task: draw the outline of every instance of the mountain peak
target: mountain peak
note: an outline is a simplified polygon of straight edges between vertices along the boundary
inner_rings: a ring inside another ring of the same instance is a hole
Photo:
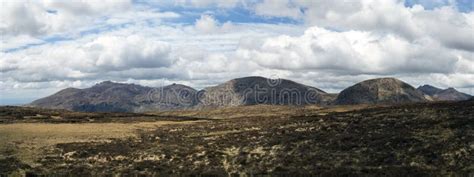
[[[103,81],[96,84],[97,85],[105,85],[114,84],[118,84],[109,80],[106,81]]]
[[[454,88],[452,87],[450,87],[444,90],[439,88],[428,85],[424,85],[417,88],[417,90],[418,90],[425,94],[430,96],[431,97],[435,100],[442,101],[460,101],[470,99],[471,96],[467,94],[458,91]]]
[[[425,94],[429,96],[432,96],[441,91],[442,91],[442,89],[429,85],[425,84],[425,85],[418,87],[417,90],[418,90]]]
[[[417,102],[432,100],[468,100],[472,96],[459,92],[452,87],[444,90],[428,85],[421,86],[416,89],[410,85],[398,79],[391,77],[371,79],[363,81],[343,90],[339,95],[327,93],[317,88],[284,79],[274,79],[257,76],[248,77],[236,78],[215,86],[206,88],[198,92],[193,88],[185,85],[174,83],[166,86],[155,88],[126,83],[119,83],[111,81],[103,81],[89,88],[80,89],[72,88],[64,89],[50,96],[32,102],[30,106],[35,106],[47,108],[57,108],[77,111],[100,112],[139,112],[206,107],[236,106],[243,105],[268,104],[278,105],[335,104],[383,104]]]
[[[360,82],[361,83],[380,83],[378,84],[383,83],[381,84],[386,83],[402,83],[404,82],[396,78],[390,77],[385,77],[383,78],[379,78],[371,79]]]
[[[178,84],[170,85],[170,89],[164,89],[161,93],[161,89],[142,86],[140,85],[124,83],[118,83],[110,81],[103,81],[89,88],[82,89],[66,88],[50,96],[33,101],[30,105],[40,107],[66,109],[75,111],[96,112],[144,112],[152,110],[168,110],[187,107],[187,106],[195,103],[193,100],[183,103],[184,98],[180,98],[186,96],[186,99],[194,99],[193,95],[196,91],[190,87]]]
[[[418,87],[419,88],[434,89],[442,90],[440,88],[430,85],[426,84]]]
[[[435,97],[435,99],[443,101],[458,101],[467,100],[471,98],[471,95],[466,94],[458,91],[455,89],[450,87],[450,88],[438,92],[432,97]]]
[[[401,81],[399,79],[392,77],[383,77],[381,78],[377,78],[366,80],[369,81]]]
[[[363,104],[386,103],[397,103],[414,102],[418,102],[427,101],[423,95],[412,86],[398,79],[388,77],[390,78],[382,78],[372,79],[360,82],[350,87],[343,90],[338,96],[336,100],[336,104]]]
[[[455,88],[451,87],[450,87],[445,90],[447,91],[457,91]]]
[[[266,78],[261,76],[247,76],[249,77],[244,77],[232,79],[231,81],[235,81],[250,80],[267,80],[270,78]]]
[[[301,84],[290,80],[282,79],[273,79],[257,76],[251,76],[249,77],[245,77],[233,79],[216,86],[206,88],[201,91],[200,105],[213,107],[220,106],[228,106],[249,105],[262,104],[285,105],[295,105],[318,104],[327,104],[332,101],[334,96],[327,93],[317,88]]]
[[[115,87],[146,87],[144,86],[138,85],[131,83],[124,83],[109,81],[103,81],[99,83],[98,83],[91,87],[92,88],[103,89]]]
[[[103,81],[98,83],[97,83],[92,87],[109,87],[117,85],[122,85],[125,83],[121,83],[110,81]]]

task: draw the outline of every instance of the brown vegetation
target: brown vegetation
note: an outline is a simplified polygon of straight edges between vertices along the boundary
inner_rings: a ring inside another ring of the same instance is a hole
[[[135,135],[103,141],[60,142],[38,156],[35,166],[29,165],[16,156],[6,154],[0,161],[2,172],[6,174],[19,173],[38,174],[77,175],[85,176],[118,174],[123,175],[215,175],[219,176],[238,175],[303,175],[326,176],[431,176],[472,175],[474,171],[474,101],[463,102],[423,103],[404,105],[377,107],[373,106],[343,107],[290,107],[256,106],[236,107],[209,111],[156,113],[151,116],[166,117],[180,116],[203,117],[208,120],[193,123],[165,125],[154,128],[138,131]]]

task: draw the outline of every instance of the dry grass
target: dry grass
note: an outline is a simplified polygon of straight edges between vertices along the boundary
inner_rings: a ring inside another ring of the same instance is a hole
[[[167,176],[179,174],[219,176],[263,174],[288,176],[294,174],[328,176],[438,176],[453,176],[458,173],[465,174],[472,172],[472,134],[473,101],[454,103],[425,103],[385,106],[377,105],[331,106],[326,107],[312,106],[298,107],[261,105],[202,110],[165,112],[150,114],[145,118],[123,123],[128,117],[119,118],[101,117],[102,123],[49,124],[45,123],[15,123],[0,125],[0,175],[23,174],[53,175],[62,176],[73,174],[78,176],[133,175],[146,175]],[[190,122],[197,117],[207,118],[198,123]],[[157,119],[176,120],[176,122],[154,121],[153,116]],[[77,117],[78,122],[86,122]]]
[[[144,131],[153,130],[162,125],[190,123],[191,121],[178,122],[176,121],[161,121],[145,122],[135,121],[137,122],[125,123],[112,122],[104,123],[22,123],[0,124],[0,158],[15,157],[31,166],[36,166],[35,161],[46,151],[52,149],[54,145],[62,143],[83,142],[106,142],[114,139],[137,138],[137,130]],[[175,111],[154,113],[154,115],[169,117],[177,116],[180,117],[192,117],[212,119],[246,118],[257,117],[261,118],[270,117],[279,117],[318,115],[323,115],[332,112],[343,112],[367,108],[367,105],[349,106],[340,106],[322,107],[313,105],[301,107],[266,105],[256,105],[252,106],[244,106],[215,109],[207,109],[187,111]],[[36,113],[33,109],[32,116]],[[90,114],[88,113],[76,113],[79,114]],[[23,110],[23,108],[12,109],[14,110],[18,109]],[[76,114],[71,112],[67,114]],[[29,111],[25,107],[24,110]]]
[[[301,106],[289,106],[267,105],[253,105],[249,106],[243,106],[229,107],[216,109],[210,108],[206,108],[199,110],[173,111],[150,113],[154,115],[165,116],[174,116],[203,118],[218,119],[222,119],[252,117],[279,117],[300,116],[317,115],[326,114],[332,112],[344,112],[365,109],[365,108],[378,107],[374,105],[358,105],[336,106],[319,106],[315,105]]]
[[[90,123],[72,124],[28,123],[0,124],[0,159],[9,156],[13,156],[30,165],[35,166],[35,160],[45,151],[60,143],[83,142],[101,142],[110,141],[111,139],[132,138],[136,138],[137,134],[136,135],[137,130],[143,131],[152,130],[162,125],[190,123],[190,122],[160,121],[156,122],[121,123]]]

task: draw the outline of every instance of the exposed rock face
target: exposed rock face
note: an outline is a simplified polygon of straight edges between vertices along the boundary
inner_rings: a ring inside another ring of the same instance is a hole
[[[174,84],[167,86],[158,88],[154,88],[145,95],[140,95],[136,98],[139,100],[139,106],[135,110],[135,112],[158,111],[166,110],[187,109],[194,107],[197,103],[197,90],[188,86],[179,84]]]
[[[443,89],[445,90],[429,85],[424,85],[417,88],[417,90],[418,90],[427,95],[428,95],[436,101],[459,101],[468,100],[473,96],[460,92],[453,88]]]
[[[340,93],[335,101],[335,104],[390,104],[416,102],[420,102],[427,101],[423,94],[410,85],[404,82],[394,78],[381,78],[379,79],[373,79],[364,81],[356,84],[350,87],[345,89]]]
[[[327,104],[333,100],[335,96],[327,93],[319,89],[294,82],[289,80],[281,79],[270,79],[262,77],[246,77],[242,78],[234,79],[216,86],[206,88],[199,93],[199,102],[198,106],[205,107],[239,106],[240,105],[270,104],[277,105],[295,105],[318,104]]]
[[[195,99],[196,90],[186,86],[176,84],[160,88],[154,88],[131,84],[114,83],[109,81],[106,81],[98,84],[90,88],[83,89],[69,88],[60,91],[52,95],[35,101],[30,104],[31,106],[47,108],[64,109],[77,111],[94,112],[144,112],[153,110],[174,109],[183,108],[192,106],[196,103]]]
[[[442,89],[429,85],[424,85],[419,87],[416,89],[427,95],[432,96],[438,92],[442,91]]]
[[[470,95],[459,92],[452,88],[444,90],[428,85],[422,86],[417,89],[406,83],[394,78],[383,78],[364,81],[343,90],[339,95],[327,93],[317,88],[297,83],[293,81],[282,79],[270,79],[262,77],[245,77],[231,80],[213,87],[209,87],[199,91],[184,85],[177,84],[156,88],[130,84],[117,83],[106,81],[85,89],[67,88],[47,97],[32,102],[29,106],[90,112],[141,112],[160,111],[180,109],[189,109],[205,107],[219,107],[262,104],[279,105],[298,105],[317,104],[321,105],[336,104],[381,104],[419,102],[435,100],[466,100],[472,98]]]
[[[133,84],[127,84],[115,83],[108,81],[100,83],[90,88],[82,89],[71,88],[65,89],[53,95],[32,102],[29,106],[91,112],[138,112],[157,111],[177,109],[184,109],[200,107],[218,107],[244,105],[266,104],[289,105],[327,104],[335,100],[336,94],[328,94],[321,90],[316,88],[300,84],[289,80],[279,79],[274,80],[261,77],[247,77],[232,80],[214,87],[210,87],[198,92],[194,89],[185,85],[175,84],[159,88],[145,87]]]

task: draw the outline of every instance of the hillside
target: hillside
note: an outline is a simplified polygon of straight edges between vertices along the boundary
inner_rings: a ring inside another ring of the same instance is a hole
[[[472,96],[468,94],[460,92],[453,88],[443,89],[438,88],[430,85],[424,85],[417,88],[417,90],[418,90],[429,96],[434,100],[439,101],[461,101],[470,99]]]
[[[69,88],[60,91],[52,95],[32,102],[29,106],[45,108],[64,109],[76,111],[93,112],[144,112],[154,110],[166,110],[186,108],[195,104],[195,99],[196,90],[187,86],[176,84],[158,88],[146,87],[138,85],[132,84],[115,83],[110,81],[106,81],[95,85],[92,87],[83,89]]]
[[[414,87],[404,82],[394,78],[381,78],[377,79],[373,79],[364,81],[356,84],[350,87],[345,89],[340,93],[335,101],[335,104],[397,104],[402,103],[421,102],[428,101],[421,92],[417,91]]]
[[[206,88],[198,92],[191,87],[179,84],[173,84],[168,86],[157,88],[148,87],[132,84],[115,83],[108,81],[97,84],[92,87],[83,89],[69,88],[60,91],[52,95],[32,102],[29,106],[45,108],[60,109],[89,112],[140,112],[161,111],[191,109],[207,107],[221,107],[245,105],[265,104],[274,105],[287,105],[328,104],[335,98],[335,94],[329,94],[319,89],[294,82],[289,80],[281,79],[273,80],[261,77],[248,77],[244,78],[238,78],[216,86]]]
[[[60,91],[52,95],[32,102],[29,106],[44,108],[61,109],[88,112],[149,112],[213,108],[252,105],[291,105],[295,106],[308,105],[319,105],[372,104],[394,104],[433,101],[460,101],[470,99],[470,95],[459,92],[453,88],[443,90],[429,85],[422,86],[417,89],[406,83],[394,78],[381,78],[364,81],[345,89],[339,94],[327,93],[320,89],[284,79],[275,79],[253,76],[233,79],[221,84],[203,89],[198,91],[191,87],[179,84],[174,84],[158,88],[148,87],[132,84],[117,83],[106,81],[85,89],[69,88]]]
[[[206,88],[200,91],[199,107],[217,107],[264,104],[279,105],[296,105],[319,104],[327,104],[331,102],[334,97],[334,95],[329,94],[317,88],[308,86],[284,79],[278,79],[274,80],[262,77],[245,77],[231,80],[213,87]]]

